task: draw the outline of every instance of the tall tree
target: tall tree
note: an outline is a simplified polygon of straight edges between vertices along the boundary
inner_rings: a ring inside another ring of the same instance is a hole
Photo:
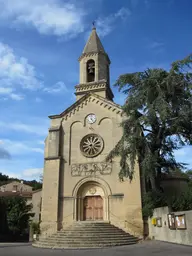
[[[23,233],[28,228],[30,217],[34,216],[33,215],[31,212],[32,208],[32,204],[27,204],[27,200],[25,198],[21,197],[8,197],[10,198],[5,198],[6,208],[8,225],[10,230],[14,233],[12,234],[17,234],[19,235]]]
[[[137,160],[139,164],[142,178],[142,183],[143,193],[145,193],[146,186],[145,181],[149,180],[153,190],[158,190],[160,183],[161,172],[169,172],[177,168],[183,168],[185,165],[176,161],[174,155],[174,151],[187,144],[192,144],[192,73],[191,69],[192,55],[191,55],[182,60],[173,62],[169,71],[162,69],[148,69],[142,72],[138,72],[129,74],[121,75],[118,79],[115,85],[128,96],[123,108],[124,112],[124,121],[122,122],[123,134],[122,138],[116,146],[107,157],[107,160],[114,157],[116,155],[120,155],[121,159],[120,163],[121,169],[119,175],[122,180],[126,176],[132,181],[134,174],[134,165]]]

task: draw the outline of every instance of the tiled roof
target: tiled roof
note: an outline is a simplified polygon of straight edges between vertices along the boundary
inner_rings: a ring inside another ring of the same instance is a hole
[[[32,192],[21,192],[17,191],[19,192],[6,191],[4,192],[0,191],[0,197],[8,197],[15,196],[19,196],[27,198],[32,198]]]

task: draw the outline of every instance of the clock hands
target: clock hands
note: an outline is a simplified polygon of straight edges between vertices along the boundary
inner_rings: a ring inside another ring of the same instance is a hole
[[[96,121],[96,116],[94,114],[90,114],[90,116],[89,114],[87,118],[89,123],[92,124]]]

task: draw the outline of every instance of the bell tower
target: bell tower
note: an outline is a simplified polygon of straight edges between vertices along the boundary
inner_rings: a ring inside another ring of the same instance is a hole
[[[85,46],[82,54],[79,58],[80,68],[80,83],[75,87],[76,91],[75,94],[77,100],[86,94],[90,92],[94,92],[94,93],[99,95],[112,101],[114,96],[110,87],[110,60],[107,53],[106,53],[97,33],[94,26],[87,42]]]

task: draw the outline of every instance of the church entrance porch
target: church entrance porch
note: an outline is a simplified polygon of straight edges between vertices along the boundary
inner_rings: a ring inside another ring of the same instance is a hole
[[[84,211],[84,213],[83,220],[87,220],[91,221],[95,220],[95,221],[99,220],[103,220],[103,200],[101,196],[86,196],[83,201]]]
[[[81,184],[77,190],[76,194],[75,209],[75,214],[74,216],[76,221],[108,221],[108,195],[105,188],[102,184],[93,180],[93,181],[90,180]]]

